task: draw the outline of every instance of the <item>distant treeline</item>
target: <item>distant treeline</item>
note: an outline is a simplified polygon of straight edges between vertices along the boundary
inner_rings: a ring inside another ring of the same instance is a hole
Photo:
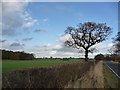
[[[61,58],[54,57],[50,56],[52,57],[47,57],[35,58],[35,60],[84,60],[84,58],[79,58],[69,57],[65,58],[61,57]],[[95,60],[92,58],[88,59],[91,60]]]
[[[1,53],[2,51],[2,55],[0,56],[2,56],[2,60],[29,60],[34,59],[34,55],[32,54],[26,53],[22,51],[23,52],[18,51],[14,52],[15,51],[2,50],[0,50]]]
[[[102,55],[104,54],[99,54],[94,57],[95,60],[99,60],[112,61],[117,61],[118,62],[119,61],[120,63],[120,56],[116,54],[110,54]]]

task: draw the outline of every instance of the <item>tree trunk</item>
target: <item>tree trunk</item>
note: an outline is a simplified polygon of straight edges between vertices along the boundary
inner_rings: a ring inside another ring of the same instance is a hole
[[[88,49],[85,49],[85,61],[88,61]]]

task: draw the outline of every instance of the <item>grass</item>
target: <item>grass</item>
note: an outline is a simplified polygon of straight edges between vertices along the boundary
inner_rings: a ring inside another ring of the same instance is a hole
[[[46,68],[59,65],[64,64],[68,64],[76,62],[80,62],[80,60],[31,60],[27,61],[29,60],[25,61],[23,61],[17,60],[19,61],[9,60],[4,60],[6,61],[2,61],[2,73],[5,74],[3,73],[8,73],[12,71],[25,69],[32,68],[40,68],[41,67]]]
[[[82,77],[88,70],[89,72],[90,67],[93,66],[93,63],[87,62],[78,62],[77,60],[77,63],[73,63],[73,61],[70,61],[70,64],[66,64],[55,66],[57,67],[47,68],[38,68],[23,70],[17,70],[8,74],[3,75],[2,80],[2,86],[3,90],[5,88],[63,88],[69,84],[67,83],[71,81],[73,82],[78,79]],[[63,60],[62,62],[64,62]]]
[[[105,70],[103,70],[104,74],[104,88],[118,88],[118,77],[114,75],[110,69],[104,64],[103,68],[104,67],[103,69]]]

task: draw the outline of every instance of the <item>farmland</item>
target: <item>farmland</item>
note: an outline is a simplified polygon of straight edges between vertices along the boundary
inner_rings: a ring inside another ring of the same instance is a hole
[[[14,61],[16,60],[8,60],[2,61],[2,72],[4,73],[8,73],[12,71],[19,70],[21,70],[31,68],[42,68],[40,67],[46,68],[55,66],[64,64],[68,64],[82,61],[80,60],[75,59],[77,60],[58,60],[60,59],[56,60],[52,60],[50,59],[48,60],[26,60],[22,61],[20,60]]]
[[[84,88],[84,87],[91,88],[101,87],[104,88],[108,87],[108,82],[106,82],[106,80],[113,81],[115,82],[114,85],[116,85],[116,81],[115,83],[116,80],[112,80],[110,79],[114,76],[108,77],[113,74],[111,72],[110,75],[108,75],[109,73],[103,65],[103,62],[85,62],[81,59],[82,60],[78,59],[63,60],[57,59],[56,60],[50,59],[42,59],[38,60],[34,59],[36,60],[23,60],[25,61],[17,60],[19,61],[13,60],[8,60],[2,61],[2,68],[4,76],[2,77],[3,83],[3,87],[6,88],[12,87],[13,88],[19,87],[22,88],[24,87],[29,88],[40,88],[42,87],[47,88],[51,88],[55,87],[60,88],[71,88],[75,87]],[[108,72],[107,74],[105,73]],[[109,76],[106,76],[107,75]],[[11,84],[8,84],[9,83]]]
[[[80,78],[85,74],[86,74],[87,71],[89,71],[91,66],[93,66],[93,63],[91,62],[80,62],[80,60],[73,60],[65,61],[61,60],[61,61],[59,60],[55,60],[57,61],[53,61],[54,63],[50,65],[51,64],[49,64],[45,66],[49,68],[32,68],[21,70],[21,67],[20,70],[19,70],[14,71],[13,69],[13,72],[5,74],[2,78],[3,82],[2,81],[3,88],[62,88],[70,86],[68,82],[75,81],[79,78]],[[46,60],[47,61],[42,61],[45,62],[50,62]],[[58,65],[58,62],[62,62],[60,63]],[[51,59],[50,61],[52,62]],[[51,66],[56,66],[54,67]],[[27,62],[29,62],[28,60]]]

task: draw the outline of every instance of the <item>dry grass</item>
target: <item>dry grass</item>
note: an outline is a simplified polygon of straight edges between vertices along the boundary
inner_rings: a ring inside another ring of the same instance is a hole
[[[83,76],[74,82],[69,82],[68,86],[66,87],[69,88],[104,88],[104,83],[103,70],[103,66],[102,62],[99,62],[95,64],[90,68],[90,70],[85,73],[84,76]]]
[[[49,68],[43,68],[33,69],[17,71],[11,73],[6,76],[3,76],[3,88],[104,88],[103,70],[102,62],[95,63],[91,62],[82,62],[78,63],[64,65],[61,65],[57,67]]]
[[[77,63],[71,64],[61,65],[57,67],[47,68],[40,68],[34,69],[22,70],[11,72],[11,73],[6,75],[2,77],[3,79],[3,88],[64,88],[66,84],[67,85],[69,81],[75,81],[79,78],[83,76],[88,70],[89,72],[89,70],[92,65],[91,63],[87,62],[79,62],[81,63]]]

